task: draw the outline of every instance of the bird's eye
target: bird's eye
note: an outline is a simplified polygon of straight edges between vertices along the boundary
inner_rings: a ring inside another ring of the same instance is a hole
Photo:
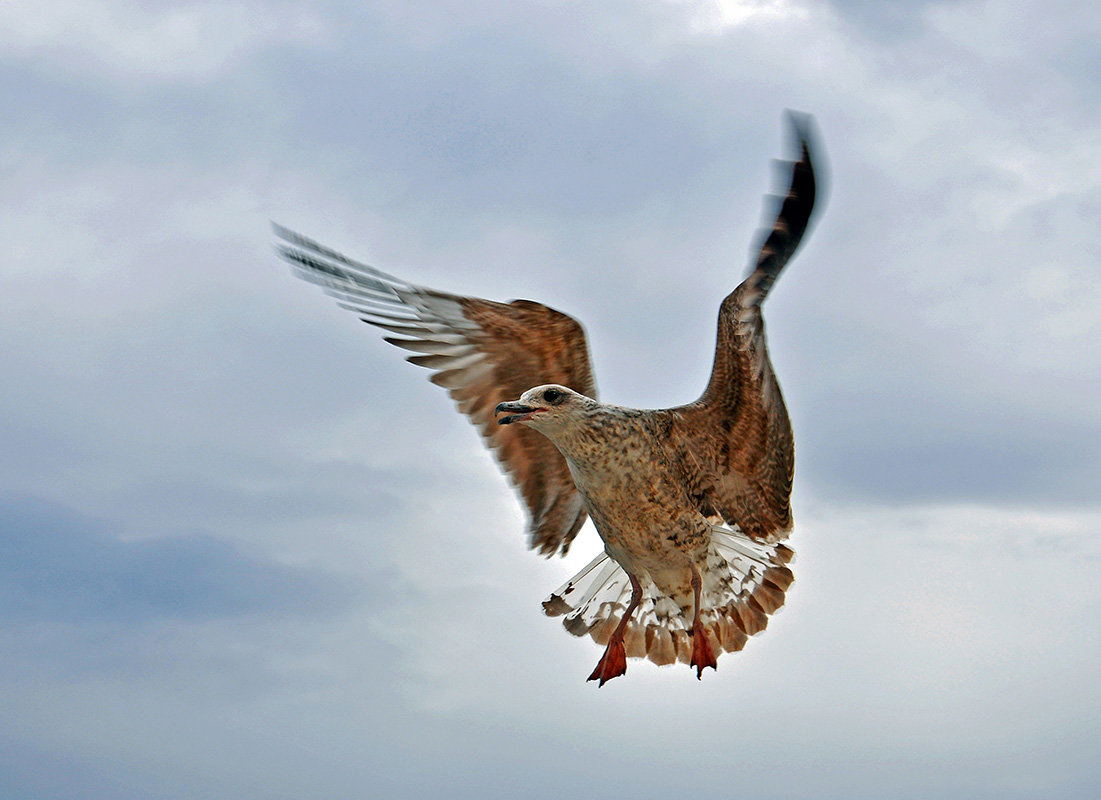
[[[561,391],[552,388],[545,391],[543,395],[545,401],[551,403],[558,403],[564,396]]]

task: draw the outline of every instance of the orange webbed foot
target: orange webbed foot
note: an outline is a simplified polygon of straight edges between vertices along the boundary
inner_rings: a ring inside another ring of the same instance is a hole
[[[613,637],[593,672],[587,680],[599,680],[598,686],[603,686],[605,682],[626,673],[626,655],[622,637]]]
[[[697,680],[702,680],[703,668],[710,667],[717,671],[717,659],[709,637],[703,625],[695,625],[693,632],[692,656],[689,664],[697,669]]]

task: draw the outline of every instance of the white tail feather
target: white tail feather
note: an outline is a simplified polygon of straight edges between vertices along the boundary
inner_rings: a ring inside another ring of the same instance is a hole
[[[736,529],[717,524],[712,526],[712,536],[705,566],[702,570],[701,621],[716,653],[742,650],[748,638],[766,628],[768,617],[783,605],[785,592],[795,578],[786,565],[793,553],[786,545],[756,542]],[[599,644],[605,645],[630,603],[630,581],[625,571],[605,553],[600,554],[542,603],[547,616],[564,616],[563,626],[575,636],[589,635]],[[691,653],[692,608],[686,611],[659,590],[648,576],[639,576],[644,596],[627,627],[624,640],[627,657],[646,658],[660,665],[689,660]]]

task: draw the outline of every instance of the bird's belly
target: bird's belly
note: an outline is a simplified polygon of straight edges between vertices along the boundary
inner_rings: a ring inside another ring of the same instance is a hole
[[[698,511],[646,487],[642,491],[626,492],[620,491],[590,494],[583,492],[590,515],[609,555],[629,573],[648,575],[662,591],[671,596],[690,584],[692,562],[703,565],[710,538],[710,527]]]
[[[690,597],[691,563],[704,566],[710,538],[710,526],[688,497],[683,487],[669,472],[659,452],[627,450],[616,453],[617,458],[580,461],[567,457],[573,478],[608,554],[630,574],[651,579],[657,587],[670,597],[681,596],[686,588]]]

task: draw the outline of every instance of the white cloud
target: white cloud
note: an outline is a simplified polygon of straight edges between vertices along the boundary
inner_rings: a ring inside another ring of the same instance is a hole
[[[749,23],[765,23],[808,18],[808,9],[789,0],[664,0],[691,7],[691,15],[692,27],[699,32],[721,33],[727,29]]]

